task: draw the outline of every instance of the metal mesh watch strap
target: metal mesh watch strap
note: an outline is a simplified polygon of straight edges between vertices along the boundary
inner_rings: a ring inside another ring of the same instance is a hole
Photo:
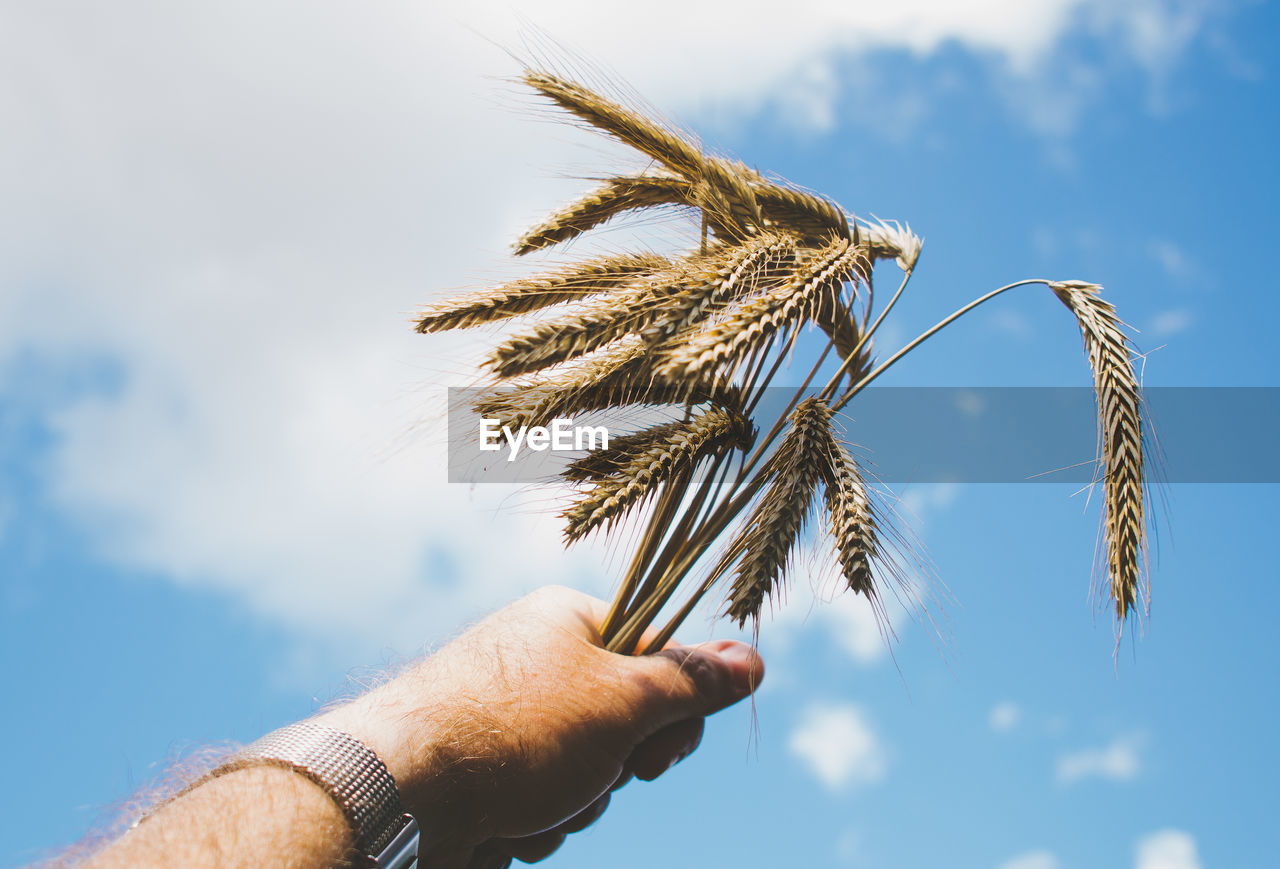
[[[338,804],[351,825],[356,837],[356,849],[369,857],[375,866],[400,867],[415,865],[417,825],[412,817],[404,813],[394,779],[383,763],[372,750],[345,732],[320,725],[303,722],[284,727],[268,734],[239,752],[229,766],[238,768],[259,763],[283,766],[295,770],[324,788]]]

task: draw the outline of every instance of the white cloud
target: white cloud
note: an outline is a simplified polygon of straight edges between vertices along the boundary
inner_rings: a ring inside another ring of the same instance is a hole
[[[991,729],[996,732],[1009,732],[1017,726],[1021,718],[1021,709],[1015,702],[1005,701],[994,705],[988,716],[988,722]]]
[[[1145,740],[1142,734],[1135,733],[1118,737],[1106,746],[1081,750],[1061,756],[1057,764],[1057,779],[1063,783],[1071,783],[1088,778],[1099,778],[1115,781],[1130,781],[1140,773],[1140,752]]]
[[[1059,860],[1051,853],[1043,849],[1018,855],[1000,864],[999,869],[1057,869],[1060,865]]]
[[[876,783],[884,778],[887,768],[887,756],[876,735],[869,726],[861,709],[853,704],[817,704],[806,709],[788,741],[788,750],[802,761],[823,785],[833,790]]]
[[[1194,317],[1190,311],[1184,308],[1178,308],[1160,312],[1154,317],[1148,330],[1153,337],[1168,337],[1183,332],[1192,326],[1194,322]]]
[[[1154,75],[1164,75],[1173,67],[1192,41],[1201,31],[1213,7],[1205,0],[1129,0],[1125,2],[1091,4],[1090,12],[1095,30],[1115,33],[1138,65]]]
[[[930,519],[935,514],[946,510],[954,504],[960,492],[959,485],[952,483],[924,483],[912,485],[901,494],[901,502],[898,510],[901,515],[918,528]]]
[[[1175,829],[1164,829],[1144,836],[1138,842],[1136,848],[1135,869],[1202,869],[1194,837],[1186,832]]]
[[[842,587],[829,591],[798,581],[791,590],[786,601],[774,609],[768,632],[762,635],[769,643],[787,647],[801,630],[822,630],[830,641],[854,662],[864,666],[876,665],[888,655],[889,646],[869,600]],[[893,607],[891,619],[894,624],[900,624],[903,613],[900,607]],[[829,542],[824,536],[818,545],[829,546]]]
[[[560,579],[604,591],[619,566],[590,553],[565,560],[541,495],[525,495],[526,511],[497,513],[510,494],[443,484],[438,384],[463,382],[473,343],[410,335],[403,314],[442,288],[472,285],[502,271],[507,240],[579,185],[556,176],[574,132],[529,121],[531,102],[492,82],[514,66],[488,39],[518,45],[515,28],[522,19],[610,64],[654,103],[675,113],[738,116],[778,104],[798,107],[786,116],[823,127],[840,92],[839,59],[881,48],[925,55],[954,44],[992,59],[996,75],[1029,77],[1099,0],[908,2],[862,7],[812,0],[779,17],[771,4],[657,2],[625,23],[585,0],[517,7],[489,2],[444,11],[440,4],[231,0],[217,4],[49,2],[6,7],[0,35],[0,165],[23,169],[5,174],[0,232],[0,346],[60,368],[85,359],[108,360],[122,374],[118,390],[62,396],[49,422],[57,436],[46,470],[55,502],[83,522],[102,554],[124,565],[221,592],[270,617],[321,636],[360,634],[379,644],[424,635],[530,587]],[[1148,25],[1112,24],[1137,63],[1168,65],[1188,39],[1193,18],[1165,16]],[[875,659],[866,612],[846,604],[830,618],[850,626],[846,647],[856,659]],[[452,554],[457,572],[444,577],[427,565],[440,550]]]

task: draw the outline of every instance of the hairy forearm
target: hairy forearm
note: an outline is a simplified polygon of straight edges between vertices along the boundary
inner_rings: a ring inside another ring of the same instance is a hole
[[[159,866],[259,867],[274,866],[304,869],[342,865],[351,846],[351,833],[344,816],[332,798],[310,780],[287,769],[259,765],[219,775],[160,807],[116,842],[90,859],[86,865],[95,869]]]
[[[214,773],[146,815],[140,823],[84,864],[93,869],[130,866],[248,867],[253,866],[326,867],[342,865],[352,856],[353,830],[332,796],[309,778],[293,770],[261,763]],[[396,780],[407,810],[424,819],[438,819],[441,813],[428,808],[422,794],[448,803],[447,786],[436,782],[435,745],[439,740],[433,722],[437,715],[448,719],[453,700],[430,687],[431,681],[422,672],[429,664],[423,661],[397,679],[365,695],[321,713],[311,721],[349,733],[376,753]],[[430,851],[435,836],[425,830],[424,851]]]

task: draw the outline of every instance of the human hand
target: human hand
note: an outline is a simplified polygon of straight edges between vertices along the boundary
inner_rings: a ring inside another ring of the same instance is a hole
[[[534,863],[555,851],[568,835],[594,822],[608,806],[610,792],[634,777],[650,781],[694,750],[700,741],[705,717],[749,695],[763,676],[763,662],[747,644],[717,640],[689,648],[673,644],[655,655],[634,658],[604,651],[597,630],[606,613],[605,603],[569,589],[549,586],[491,616],[437,653],[387,684],[320,717],[318,721],[354,734],[384,759],[397,782],[406,806],[423,827],[422,865],[476,868],[506,866],[512,858]]]

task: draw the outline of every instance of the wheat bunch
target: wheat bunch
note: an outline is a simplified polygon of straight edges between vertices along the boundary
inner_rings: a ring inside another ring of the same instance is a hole
[[[602,179],[596,188],[540,223],[516,242],[517,255],[568,242],[622,214],[672,207],[691,213],[701,231],[684,255],[613,254],[424,309],[418,331],[431,332],[499,321],[565,305],[501,340],[485,363],[495,382],[474,404],[477,412],[515,426],[545,425],[554,418],[637,405],[662,406],[680,417],[613,440],[610,446],[569,463],[563,475],[579,492],[563,514],[567,543],[613,525],[644,501],[653,504],[601,633],[609,649],[626,652],[659,649],[702,597],[728,578],[726,613],[741,624],[757,618],[766,600],[777,594],[815,508],[821,501],[840,573],[849,589],[878,601],[882,526],[857,464],[836,433],[832,418],[891,365],[970,310],[1018,286],[1047,285],[1074,314],[1082,332],[1098,398],[1106,571],[1120,624],[1145,594],[1144,438],[1141,399],[1131,348],[1113,308],[1091,283],[1026,280],[997,288],[950,315],[876,365],[873,338],[905,290],[917,266],[923,241],[903,222],[858,219],[827,198],[761,174],[739,162],[707,153],[687,135],[564,77],[528,69],[523,82],[583,124],[639,151],[652,164],[645,172]],[[821,353],[785,408],[757,439],[755,419],[761,396],[810,323],[826,336]],[[871,273],[875,262],[894,262],[903,274],[897,290],[876,312]],[[698,573],[687,597],[644,650],[638,641],[689,577]],[[708,569],[700,569],[712,547],[736,525],[740,528]]]

